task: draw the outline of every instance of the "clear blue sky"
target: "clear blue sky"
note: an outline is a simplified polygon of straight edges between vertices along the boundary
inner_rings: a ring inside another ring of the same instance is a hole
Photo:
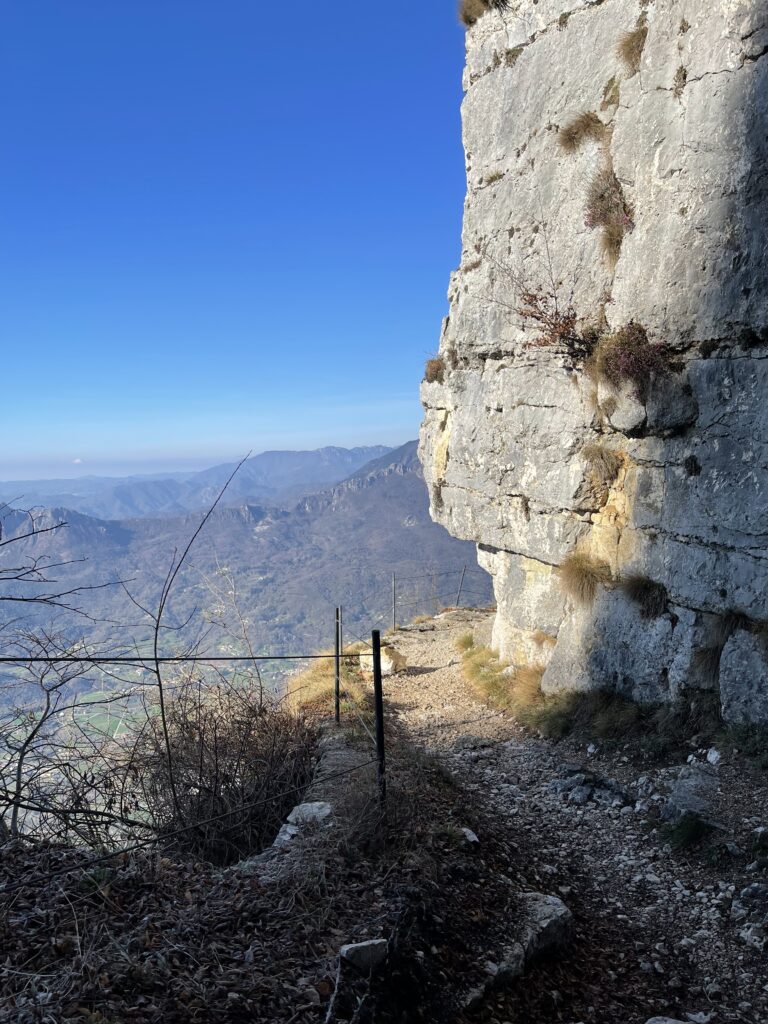
[[[2,370],[0,479],[202,466],[253,449],[403,441],[415,435],[419,423],[418,386],[425,358],[436,348],[450,269],[458,262],[464,178],[459,115],[463,38],[452,0],[420,0],[413,4],[239,0],[5,0],[0,41],[0,92],[3,111],[0,139],[0,319]]]

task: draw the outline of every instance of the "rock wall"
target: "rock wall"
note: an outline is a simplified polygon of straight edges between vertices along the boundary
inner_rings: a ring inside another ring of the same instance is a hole
[[[512,663],[544,665],[543,689],[608,687],[645,702],[698,696],[699,689],[718,692],[726,719],[768,721],[768,401],[768,4],[763,0],[611,0],[579,2],[520,0],[503,10],[490,9],[468,30],[463,127],[467,177],[461,264],[449,283],[450,312],[421,392],[425,411],[419,450],[430,490],[432,516],[460,538],[474,540],[494,583],[498,608],[493,643]],[[600,369],[599,346],[629,324],[640,325],[648,341],[643,353],[665,353],[644,371]],[[576,553],[589,569],[599,565],[594,594],[578,595],[564,569]]]

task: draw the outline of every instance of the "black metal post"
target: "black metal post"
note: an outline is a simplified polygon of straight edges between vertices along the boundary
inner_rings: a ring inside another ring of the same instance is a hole
[[[461,594],[467,568],[465,564],[462,571],[459,587],[456,600],[456,606],[459,607],[460,603]]]
[[[340,664],[341,646],[341,609],[337,607],[335,613],[335,673],[334,686],[335,718],[336,724],[340,723],[340,674],[341,668]]]
[[[392,630],[396,632],[397,626],[396,592],[396,575],[393,571],[392,576]]]
[[[380,802],[383,808],[386,800],[385,743],[384,738],[383,698],[381,660],[381,642],[379,630],[372,630],[374,703],[375,715],[375,730],[377,761],[377,776]]]

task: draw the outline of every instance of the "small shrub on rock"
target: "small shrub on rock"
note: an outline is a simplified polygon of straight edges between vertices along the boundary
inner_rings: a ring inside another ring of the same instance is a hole
[[[444,360],[440,357],[428,359],[425,369],[425,380],[429,383],[443,383],[445,375],[445,365]]]
[[[669,371],[670,354],[667,345],[650,343],[644,327],[633,320],[611,335],[603,337],[595,350],[594,365],[597,375],[618,390],[626,383],[630,383],[638,400],[646,402],[651,382],[654,377],[666,375]]]
[[[596,596],[598,586],[611,581],[611,572],[607,564],[584,553],[575,551],[567,556],[557,570],[563,590],[579,604],[588,605],[592,603]]]
[[[537,347],[552,347],[566,354],[574,363],[583,362],[592,354],[598,339],[597,333],[590,328],[580,329],[576,312],[570,303],[562,309],[555,295],[539,291],[528,290],[523,292],[515,309],[516,314],[521,318],[524,327],[533,326],[539,333],[531,344]]]

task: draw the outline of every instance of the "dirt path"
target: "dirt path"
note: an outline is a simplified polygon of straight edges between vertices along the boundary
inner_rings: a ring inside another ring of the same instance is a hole
[[[569,741],[553,743],[528,736],[507,716],[476,700],[464,679],[455,641],[470,629],[480,643],[488,641],[491,621],[488,613],[461,610],[397,633],[394,645],[409,659],[406,672],[385,681],[386,707],[415,743],[438,754],[475,811],[479,836],[502,833],[520,851],[505,871],[524,890],[536,890],[561,897],[576,916],[573,939],[559,957],[535,966],[511,991],[491,994],[469,1019],[500,1022],[588,1024],[642,1024],[656,1016],[699,1024],[768,1023],[768,980],[763,946],[768,922],[768,861],[754,852],[768,837],[755,830],[768,824],[767,776],[725,752],[716,766],[708,765],[705,752],[693,752],[694,766],[687,765],[685,754],[662,765],[643,762],[627,747],[602,748]],[[711,804],[722,829],[703,848],[673,853],[658,814],[680,769],[700,771],[711,783]],[[477,950],[478,960],[493,974],[495,949]]]

